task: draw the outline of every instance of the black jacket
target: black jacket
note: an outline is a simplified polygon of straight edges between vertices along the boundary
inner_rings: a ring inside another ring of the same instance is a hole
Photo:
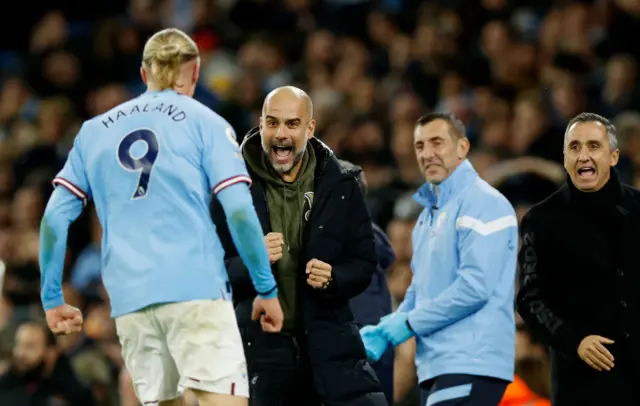
[[[612,171],[612,177],[600,191],[592,193],[579,192],[570,181],[547,199],[532,208],[524,217],[521,224],[522,246],[519,254],[520,280],[521,287],[517,299],[518,310],[530,330],[551,347],[552,377],[552,399],[554,406],[625,405],[638,404],[637,396],[630,397],[634,383],[640,382],[640,271],[637,252],[640,248],[640,192],[619,182],[616,171]],[[615,367],[609,372],[598,372],[592,369],[578,357],[577,349],[582,339],[589,335],[600,335],[616,341],[608,347],[615,358]]]
[[[377,264],[371,220],[356,178],[360,173],[342,168],[330,149],[316,139],[310,139],[310,147],[314,148],[317,160],[314,185],[314,201],[310,218],[304,232],[304,252],[300,254],[299,276],[299,305],[313,371],[315,387],[325,405],[367,405],[376,406],[385,404],[377,377],[366,360],[366,354],[348,300],[364,291],[370,283]],[[249,331],[251,301],[256,294],[247,270],[237,252],[228,229],[223,209],[215,198],[212,203],[212,216],[223,246],[241,332]],[[327,290],[321,291],[315,290],[306,284],[305,265],[313,257],[332,265],[332,282]],[[248,169],[253,182],[251,189],[254,204],[265,235],[270,231],[264,182]],[[245,142],[259,134],[253,132],[246,137]],[[247,361],[251,369],[251,356],[247,353]],[[370,401],[365,399],[380,399],[384,402]],[[375,393],[381,396],[370,396]]]

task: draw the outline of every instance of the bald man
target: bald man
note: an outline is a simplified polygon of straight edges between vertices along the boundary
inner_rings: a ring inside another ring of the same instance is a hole
[[[250,321],[251,303],[256,294],[246,268],[239,257],[227,228],[224,212],[217,200],[212,202],[212,215],[226,254],[226,261],[248,364],[251,406],[317,406],[324,405],[359,406],[381,406],[387,404],[376,375],[368,363],[348,301],[363,291],[370,283],[377,264],[371,221],[357,180],[362,169],[342,165],[327,146],[314,137],[313,102],[303,90],[288,86],[275,89],[265,99],[259,125],[247,134],[241,148],[252,182],[252,196],[264,233],[284,315],[283,332],[276,334],[263,333],[258,323]]]

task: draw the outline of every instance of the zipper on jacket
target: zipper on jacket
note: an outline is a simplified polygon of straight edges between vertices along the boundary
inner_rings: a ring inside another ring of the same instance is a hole
[[[431,229],[433,225],[436,213],[439,209],[438,205],[439,195],[440,189],[439,191],[439,186],[435,185],[434,186],[434,190],[436,198],[435,204],[432,205],[431,210],[431,215],[429,227]]]
[[[297,368],[299,366],[300,354],[300,349],[297,338],[296,337],[292,337],[292,341],[295,349],[295,364]]]

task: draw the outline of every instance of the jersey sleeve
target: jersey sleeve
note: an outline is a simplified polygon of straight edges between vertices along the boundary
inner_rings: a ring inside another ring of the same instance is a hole
[[[204,148],[203,151],[203,165],[209,181],[210,186],[215,194],[234,184],[243,182],[251,184],[251,179],[248,174],[246,166],[236,139],[236,133],[229,124],[212,127],[205,127],[203,137]]]
[[[63,186],[79,199],[86,205],[91,196],[91,190],[86,172],[86,168],[85,163],[82,157],[82,150],[80,145],[82,134],[85,128],[84,124],[75,139],[72,149],[69,153],[63,169],[57,174],[53,181],[54,187]]]

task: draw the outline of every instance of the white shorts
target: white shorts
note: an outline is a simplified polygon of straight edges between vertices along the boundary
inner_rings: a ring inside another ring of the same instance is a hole
[[[244,397],[249,397],[246,364],[242,342],[231,301],[219,300],[204,300],[157,305],[116,318],[115,322],[126,367],[131,375],[137,396],[144,405],[178,398],[185,388],[195,389],[213,393],[228,394]]]

